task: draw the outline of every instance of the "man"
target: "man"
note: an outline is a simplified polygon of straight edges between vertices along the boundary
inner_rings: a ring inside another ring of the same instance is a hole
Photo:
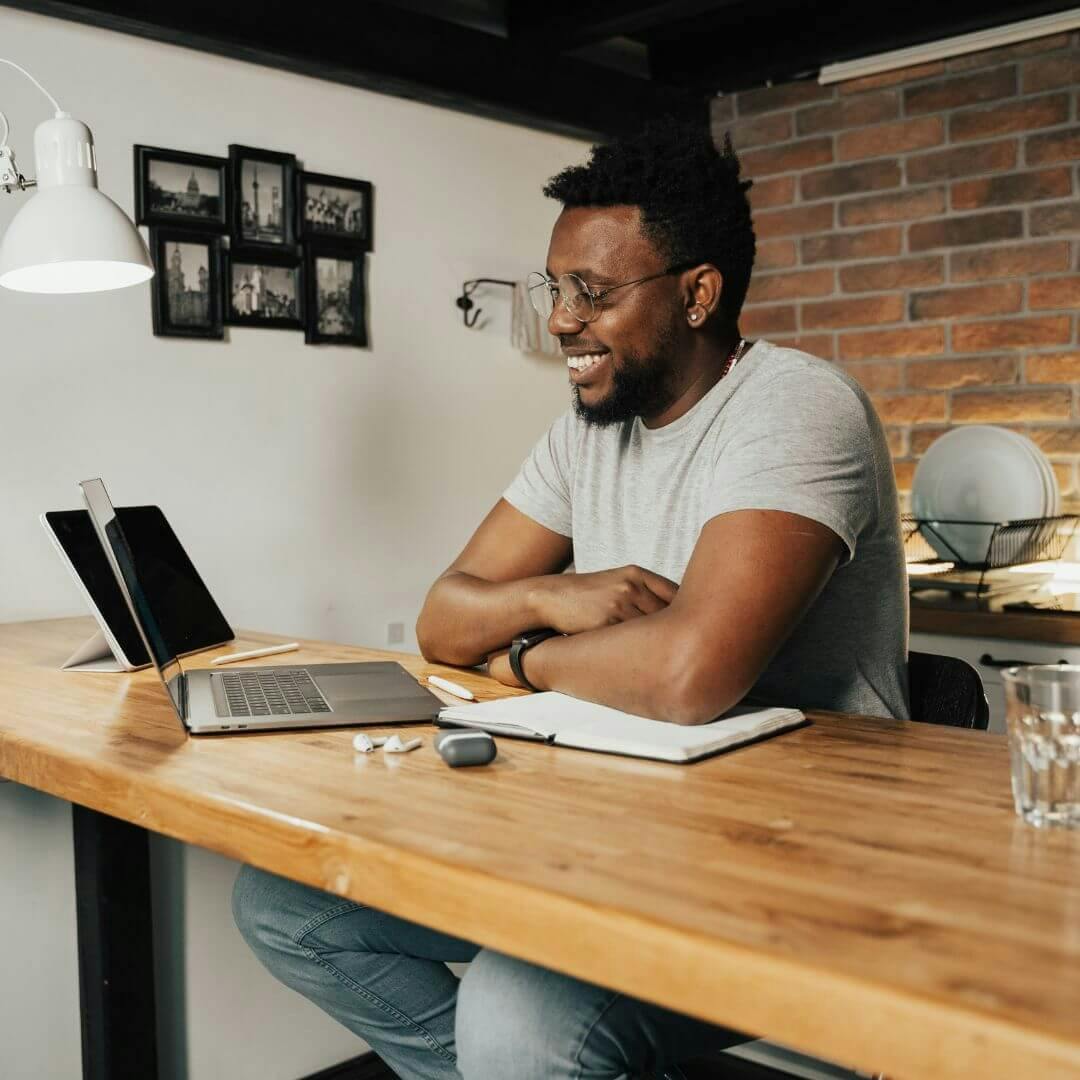
[[[589,165],[565,169],[545,189],[565,207],[553,228],[546,269],[531,291],[567,355],[574,409],[557,419],[454,563],[432,586],[416,629],[426,657],[461,666],[483,663],[504,683],[556,690],[662,720],[693,725],[713,720],[742,699],[904,718],[906,703],[906,584],[891,461],[880,424],[861,388],[835,367],[802,353],[740,338],[737,324],[753,264],[754,240],[746,189],[729,143],[719,153],[706,133],[669,126],[593,150]],[[238,925],[269,969],[367,1040],[404,1080],[555,1080],[644,1077],[731,1039],[718,1029],[245,867],[233,897]],[[443,962],[473,961],[460,986]]]

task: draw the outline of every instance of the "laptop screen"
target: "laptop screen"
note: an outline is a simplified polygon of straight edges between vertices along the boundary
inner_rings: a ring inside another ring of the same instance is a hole
[[[80,483],[89,515],[145,646],[180,719],[184,721],[183,673],[177,657],[167,643],[158,618],[139,574],[137,562],[103,483],[99,478]]]

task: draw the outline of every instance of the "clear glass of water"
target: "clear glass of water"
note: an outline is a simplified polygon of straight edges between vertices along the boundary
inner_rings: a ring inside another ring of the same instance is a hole
[[[1012,787],[1016,811],[1026,822],[1038,826],[1080,826],[1080,665],[1037,665],[1007,669],[1002,672],[1005,690]]]

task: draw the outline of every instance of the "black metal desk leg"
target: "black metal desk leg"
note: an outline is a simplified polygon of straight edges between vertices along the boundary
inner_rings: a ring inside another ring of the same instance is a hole
[[[144,829],[73,804],[73,824],[82,1043],[83,1080],[154,1080],[158,1075],[148,835]]]

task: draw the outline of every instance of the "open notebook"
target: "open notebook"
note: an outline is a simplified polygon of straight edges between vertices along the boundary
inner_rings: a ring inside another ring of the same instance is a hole
[[[736,708],[720,719],[704,725],[686,726],[648,719],[555,692],[544,692],[474,704],[444,707],[439,714],[440,725],[479,728],[495,734],[542,740],[557,745],[681,763],[686,763],[760,739],[805,723],[805,716],[794,708]]]

